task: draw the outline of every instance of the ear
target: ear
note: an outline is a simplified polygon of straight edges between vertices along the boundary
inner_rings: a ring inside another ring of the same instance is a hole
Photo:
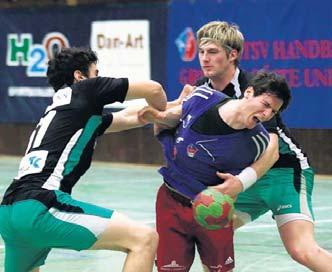
[[[77,70],[75,70],[74,73],[74,81],[75,81],[77,82],[82,80],[86,78],[82,73],[81,71]]]
[[[238,51],[234,49],[233,48],[229,54],[229,60],[231,61],[235,61],[238,57]]]
[[[254,90],[252,86],[250,86],[245,90],[244,95],[245,98],[249,98],[254,96]]]

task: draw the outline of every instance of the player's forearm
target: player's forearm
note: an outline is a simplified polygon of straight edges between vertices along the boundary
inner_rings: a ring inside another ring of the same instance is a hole
[[[155,87],[150,89],[150,91],[145,98],[148,104],[149,105],[158,110],[162,111],[166,109],[167,101],[167,97],[163,88],[160,84],[155,84]]]
[[[160,111],[155,109],[150,106],[143,108],[139,113],[139,118],[143,120],[147,123],[153,123],[160,126],[168,128],[172,128],[176,126],[179,122],[182,114],[182,105],[178,105],[170,108],[168,108],[164,111]]]
[[[161,123],[165,125],[170,128],[172,128],[176,126],[180,121],[180,119],[182,115],[182,105],[180,104],[181,105],[174,106],[170,108],[168,108],[165,112],[165,116]]]
[[[157,82],[152,80],[147,80],[149,81],[133,82],[129,82],[128,91],[127,90],[126,100],[138,98],[144,98],[147,102],[148,104],[154,108],[162,111],[166,109],[167,99],[167,97],[163,88],[160,83]]]
[[[105,133],[108,133],[121,131],[139,127],[144,126],[146,123],[139,119],[138,116],[138,111],[142,109],[143,105],[133,105],[135,106],[130,106],[118,112],[113,113],[113,119],[111,125],[106,131]]]

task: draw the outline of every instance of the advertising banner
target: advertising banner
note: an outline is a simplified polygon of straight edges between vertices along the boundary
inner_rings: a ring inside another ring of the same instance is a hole
[[[111,74],[115,77],[127,77],[135,81],[142,80],[146,80],[151,78],[150,71],[150,59],[149,26],[149,21],[145,20],[115,20],[113,21],[96,21],[92,22],[91,37],[91,47],[102,61],[98,66],[100,76],[106,76]]]
[[[159,36],[159,32],[166,33],[166,27],[167,5],[163,4],[138,5],[140,4],[121,6],[104,5],[65,7],[53,7],[29,9],[10,9],[0,10],[0,22],[2,26],[0,30],[0,68],[1,72],[0,85],[0,123],[28,123],[37,122],[50,102],[54,91],[48,85],[46,75],[48,60],[63,47],[73,46],[80,47],[90,47],[97,52],[99,58],[98,67],[101,76],[120,77],[127,77],[131,80],[139,80],[154,79],[164,84],[165,78],[165,71],[166,35]]]
[[[202,76],[197,55],[196,32],[200,27],[210,21],[219,20],[237,24],[244,35],[246,41],[240,67],[249,71],[255,71],[262,68],[274,71],[285,76],[292,89],[293,98],[290,106],[283,114],[284,120],[289,127],[296,128],[332,128],[332,24],[331,16],[332,2],[327,0],[318,0],[314,2],[307,0],[281,0],[277,1],[251,0],[234,1],[230,0],[201,0],[191,1],[171,1],[169,14],[168,49],[167,67],[168,75],[167,84],[170,98],[175,98],[185,83],[193,83]]]

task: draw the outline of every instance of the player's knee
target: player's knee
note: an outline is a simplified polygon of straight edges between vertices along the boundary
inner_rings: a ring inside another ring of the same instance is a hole
[[[158,245],[159,237],[158,233],[154,229],[150,228],[149,227],[144,236],[143,243],[144,246],[150,248],[150,249],[155,251],[156,250]]]
[[[298,245],[293,245],[293,246],[287,249],[289,253],[292,258],[293,259],[299,263],[306,266],[310,263],[313,258],[316,258],[317,254],[319,254],[319,247],[314,246],[308,247],[306,247]]]
[[[136,241],[137,241],[133,247],[133,250],[138,251],[144,250],[145,251],[155,252],[157,248],[158,244],[159,237],[157,232],[153,229],[149,227],[142,227],[140,228],[139,228],[135,235],[136,237],[135,236]]]

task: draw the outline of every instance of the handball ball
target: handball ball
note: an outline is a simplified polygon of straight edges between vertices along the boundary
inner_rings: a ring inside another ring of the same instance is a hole
[[[223,228],[228,227],[232,219],[234,211],[234,200],[228,195],[224,194],[217,190],[212,188],[208,188],[199,193],[194,200],[192,208],[193,210],[194,217],[198,223],[200,225],[210,230],[215,230]]]

